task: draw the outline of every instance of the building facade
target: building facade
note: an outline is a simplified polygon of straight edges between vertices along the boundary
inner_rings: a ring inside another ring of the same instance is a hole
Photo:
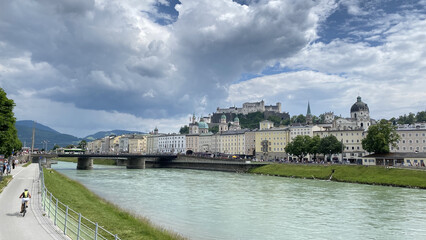
[[[399,136],[400,136],[400,140],[397,142],[397,146],[395,147],[391,146],[391,152],[426,152],[426,128],[417,127],[413,126],[399,126],[397,130],[396,131]]]
[[[158,149],[160,153],[182,154],[186,153],[186,135],[180,134],[168,134],[166,135],[160,135],[158,139],[158,145],[159,149]]]
[[[256,159],[265,161],[268,160],[283,159],[287,157],[285,150],[285,148],[289,142],[290,136],[290,128],[265,128],[255,132],[255,153]]]

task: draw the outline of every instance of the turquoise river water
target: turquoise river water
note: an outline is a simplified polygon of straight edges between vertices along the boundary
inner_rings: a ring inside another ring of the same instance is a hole
[[[204,240],[211,239],[254,239],[258,240],[271,239],[426,239],[426,190],[387,187],[314,180],[296,179],[246,174],[190,170],[168,169],[127,170],[126,168],[97,166],[95,170],[77,171],[75,163],[60,162],[52,167],[71,178],[80,182],[93,192],[131,212],[148,218],[155,224],[178,233],[190,239]]]

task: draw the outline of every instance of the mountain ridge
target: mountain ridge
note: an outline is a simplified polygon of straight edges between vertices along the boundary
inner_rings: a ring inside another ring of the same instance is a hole
[[[24,147],[31,147],[32,141],[32,137],[33,125],[35,128],[35,135],[34,148],[44,149],[47,145],[47,149],[52,149],[55,144],[59,145],[61,147],[65,147],[69,145],[77,145],[81,140],[91,141],[108,136],[112,135],[135,134],[143,134],[143,132],[134,131],[122,130],[101,131],[87,136],[83,138],[76,137],[72,135],[68,134],[64,134],[57,131],[49,127],[31,120],[21,120],[16,122],[15,126],[18,132],[18,139],[22,142]]]

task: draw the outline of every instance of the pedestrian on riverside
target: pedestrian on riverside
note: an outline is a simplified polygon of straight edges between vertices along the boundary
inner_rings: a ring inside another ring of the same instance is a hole
[[[4,175],[7,165],[7,161],[3,161],[5,162],[1,165],[3,165],[3,168],[2,171]]]
[[[14,159],[13,161],[12,159],[12,169],[15,169],[15,164],[16,164]]]
[[[11,173],[11,169],[10,164],[7,163],[6,167],[6,171],[7,175]]]

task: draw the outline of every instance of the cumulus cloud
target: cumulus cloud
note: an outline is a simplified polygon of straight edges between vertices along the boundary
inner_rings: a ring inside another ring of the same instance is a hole
[[[238,96],[251,95],[250,101],[263,98],[272,102],[279,101],[284,102],[283,109],[293,114],[304,113],[307,101],[310,100],[311,106],[316,114],[332,111],[343,116],[348,116],[350,107],[358,94],[369,104],[372,117],[380,118],[388,118],[411,112],[425,111],[424,105],[426,82],[424,78],[426,71],[426,42],[421,40],[426,38],[426,22],[423,14],[399,15],[398,24],[388,24],[396,19],[392,13],[380,19],[383,24],[390,26],[379,34],[382,44],[372,45],[367,42],[354,42],[349,39],[336,39],[328,43],[318,41],[301,50],[294,56],[281,61],[281,66],[293,69],[307,69],[305,70],[260,77],[245,82],[232,85],[229,92],[228,102],[243,102],[245,99]],[[233,96],[231,92],[236,92],[244,94]]]
[[[160,117],[181,115],[196,109],[200,111],[215,109],[226,96],[225,89],[245,72],[256,73],[279,60],[292,56],[316,38],[315,30],[327,5],[327,1],[294,0],[290,1],[252,1],[243,5],[229,0],[207,1],[183,0],[176,8],[179,14],[176,22],[167,26],[157,24],[150,14],[158,12],[156,8],[157,1],[120,1],[102,0],[96,1],[44,0],[36,2],[19,0],[3,2],[0,11],[0,49],[5,53],[0,60],[1,72],[0,83],[6,90],[18,94],[17,89],[24,88],[28,91],[37,93],[38,97],[59,103],[72,104],[77,108],[99,111],[116,111],[143,117]]]
[[[331,105],[338,109],[341,103],[350,104],[357,92],[370,94],[369,89],[362,88],[368,83],[391,92],[395,91],[394,86],[407,90],[409,85],[415,83],[424,88],[421,76],[425,68],[424,37],[425,31],[424,12],[408,7],[400,7],[398,11],[387,13],[378,9],[380,2],[317,0],[258,0],[254,1],[208,0],[182,0],[175,8],[178,14],[170,15],[168,25],[161,25],[158,18],[167,19],[167,11],[160,11],[159,6],[173,7],[166,1],[150,0],[146,1],[78,0],[50,0],[32,1],[2,1],[0,9],[0,86],[19,100],[32,98],[44,104],[57,105],[55,114],[70,108],[82,114],[123,117],[134,120],[159,119],[186,119],[186,113],[195,111],[199,114],[204,114],[227,104],[238,105],[243,102],[264,99],[273,102],[285,102],[286,106],[300,106],[310,99],[316,99],[324,105]],[[350,36],[323,41],[319,34],[328,17],[343,6],[356,21],[347,21],[345,32]],[[280,66],[290,72],[243,81],[241,76],[250,75],[261,76],[273,66]],[[16,110],[21,118],[32,119],[32,115],[40,116],[24,106],[17,105]],[[360,20],[360,15],[375,17],[362,28],[348,25]],[[392,98],[404,102],[403,107],[412,104],[402,93]],[[412,96],[423,97],[417,87]],[[379,97],[377,92],[371,91],[374,96]],[[347,97],[339,102],[338,97]],[[378,11],[368,11],[369,7]]]

